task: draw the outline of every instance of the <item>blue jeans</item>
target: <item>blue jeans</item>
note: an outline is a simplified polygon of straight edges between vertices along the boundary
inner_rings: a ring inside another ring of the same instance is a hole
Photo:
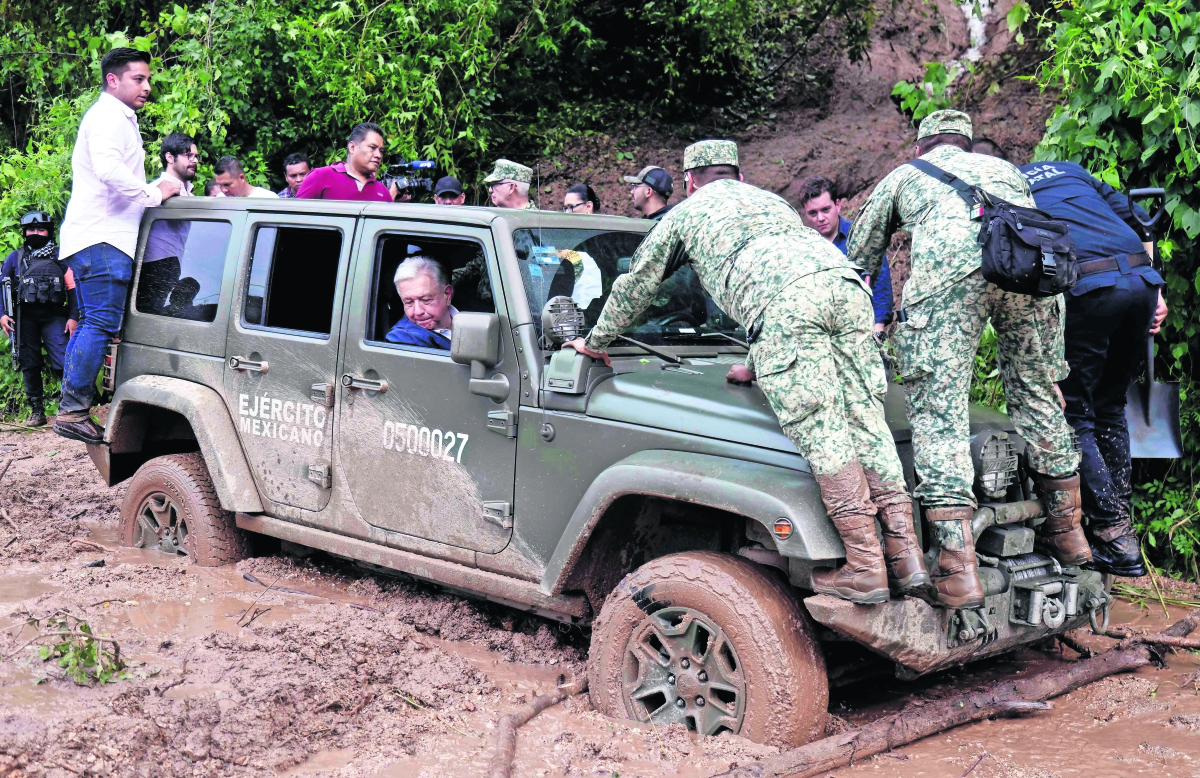
[[[109,244],[101,243],[89,247],[65,259],[74,276],[80,315],[77,328],[68,345],[59,414],[87,413],[95,398],[95,381],[100,370],[107,345],[118,333],[122,325],[134,260]]]

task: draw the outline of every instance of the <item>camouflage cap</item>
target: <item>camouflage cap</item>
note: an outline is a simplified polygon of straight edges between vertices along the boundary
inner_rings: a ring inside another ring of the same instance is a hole
[[[683,169],[687,171],[697,168],[718,165],[726,165],[739,166],[737,145],[733,141],[725,140],[710,139],[697,142],[685,148]]]
[[[919,125],[917,140],[940,134],[961,134],[970,140],[973,136],[972,120],[968,114],[955,110],[946,109],[933,112],[924,118]]]
[[[484,184],[491,184],[503,181],[512,181],[529,184],[532,180],[532,168],[504,159],[498,159],[495,164],[493,171],[484,180]]]

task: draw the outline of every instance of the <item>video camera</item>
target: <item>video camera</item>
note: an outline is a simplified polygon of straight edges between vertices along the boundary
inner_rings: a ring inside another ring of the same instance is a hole
[[[381,182],[389,189],[394,182],[401,193],[407,192],[414,195],[421,193],[431,193],[433,189],[432,171],[435,167],[435,161],[423,160],[405,161],[398,157],[393,163],[389,164]],[[421,171],[430,171],[429,177],[419,177]]]

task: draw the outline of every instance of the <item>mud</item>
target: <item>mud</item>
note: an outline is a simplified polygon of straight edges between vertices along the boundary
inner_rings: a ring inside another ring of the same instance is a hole
[[[318,555],[303,560],[270,553],[219,569],[197,568],[180,557],[117,547],[117,513],[123,490],[105,487],[88,464],[82,446],[41,433],[0,433],[0,452],[14,461],[0,486],[0,499],[20,532],[0,524],[0,589],[0,656],[16,655],[0,663],[0,775],[233,776],[481,776],[488,770],[496,724],[503,714],[554,687],[559,676],[583,673],[588,636],[535,617],[453,596],[416,582],[373,575]],[[1031,718],[974,724],[839,771],[908,776],[961,774],[984,753],[972,776],[1128,775],[1139,770],[1190,777],[1200,744],[1200,661],[1187,653],[1168,656],[1168,668],[1107,679],[1056,702],[1055,710]],[[708,776],[777,752],[729,734],[697,741],[679,725],[658,729],[601,716],[582,694],[538,716],[519,731],[515,775]],[[880,678],[834,690],[826,732],[833,732],[1001,677],[1021,676],[1075,657],[1050,648],[1025,651],[909,684]],[[68,611],[119,642],[132,678],[104,686],[80,687],[18,646],[35,634],[23,620]],[[1119,605],[1113,622],[1155,630],[1180,616],[1175,606],[1168,621],[1157,602]],[[1079,641],[1101,649],[1112,641],[1079,635]],[[1166,580],[1159,585],[1183,595],[1192,588]]]

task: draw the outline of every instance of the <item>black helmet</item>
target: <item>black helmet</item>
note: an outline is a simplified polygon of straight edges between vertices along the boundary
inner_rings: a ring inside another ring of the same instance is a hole
[[[22,233],[30,229],[45,229],[49,231],[53,231],[54,223],[52,217],[47,213],[43,211],[32,211],[23,215],[20,220],[20,225]]]

